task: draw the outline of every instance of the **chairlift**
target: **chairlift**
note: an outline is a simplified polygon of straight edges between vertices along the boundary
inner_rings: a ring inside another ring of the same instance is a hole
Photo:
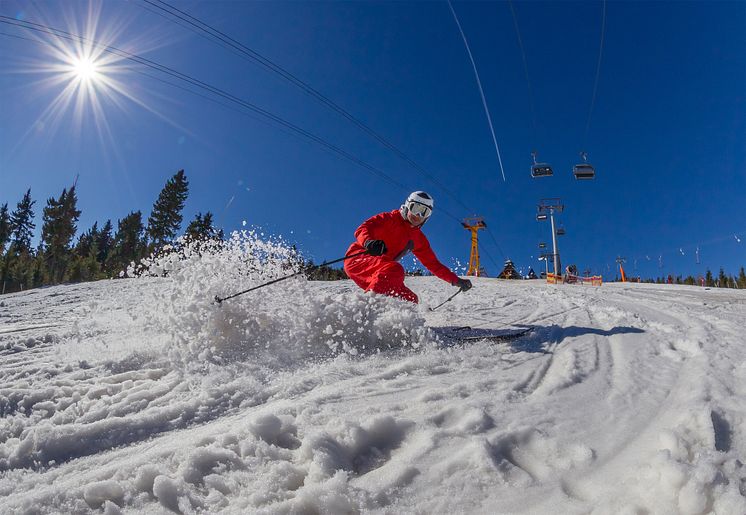
[[[537,154],[536,150],[531,153],[533,160],[533,164],[531,167],[531,174],[533,178],[544,177],[553,175],[553,171],[550,165],[546,163],[537,163],[536,158]]]
[[[593,166],[587,162],[587,152],[581,152],[580,155],[583,159],[584,163],[576,164],[573,168],[573,173],[576,180],[590,180],[595,178],[595,170]]]
[[[548,216],[548,215],[544,213],[540,213],[536,215],[536,220],[539,221],[543,221],[547,220]]]
[[[557,236],[562,236],[566,234],[565,228],[561,225],[556,229],[556,231],[555,232]]]
[[[547,245],[545,244],[547,243],[541,242],[538,244],[538,248],[541,249],[545,249]]]

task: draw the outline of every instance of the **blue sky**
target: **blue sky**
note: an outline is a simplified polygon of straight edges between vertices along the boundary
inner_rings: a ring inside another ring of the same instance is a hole
[[[445,2],[179,2],[174,5],[225,33],[285,69],[354,115],[417,163],[427,177],[339,115],[263,67],[173,22],[144,0],[100,2],[21,2],[2,0],[0,15],[46,25],[95,39],[203,81],[285,119],[387,174],[391,182],[265,119],[167,75],[126,60],[99,65],[99,75],[119,86],[107,96],[100,81],[91,83],[99,102],[98,111],[91,108],[90,97],[80,96],[50,114],[49,107],[72,80],[62,71],[64,51],[75,55],[75,44],[58,39],[54,53],[51,37],[0,23],[0,202],[13,206],[30,186],[40,229],[42,205],[78,177],[80,229],[141,209],[146,217],[165,180],[183,167],[191,184],[184,219],[209,210],[225,230],[239,229],[243,221],[290,240],[317,262],[342,256],[357,225],[370,215],[398,207],[410,190],[425,189],[436,198],[436,213],[424,229],[441,260],[448,265],[468,262],[469,236],[456,220],[474,214],[484,216],[491,232],[479,234],[483,265],[493,275],[508,256],[520,267],[539,269],[537,242],[552,241],[548,224],[535,222],[536,203],[543,197],[561,197],[567,209],[559,219],[568,233],[559,240],[563,262],[612,277],[615,257],[627,257],[627,271],[647,277],[665,274],[699,274],[724,266],[730,274],[746,263],[746,50],[746,2],[608,2],[595,103],[588,123],[599,55],[603,6],[602,2],[513,2],[528,68],[528,79],[508,2],[453,2],[477,64],[508,181],[503,181],[471,64],[451,12]],[[570,172],[583,149],[597,169],[596,181],[576,182]],[[555,168],[553,178],[530,178],[531,149]]]

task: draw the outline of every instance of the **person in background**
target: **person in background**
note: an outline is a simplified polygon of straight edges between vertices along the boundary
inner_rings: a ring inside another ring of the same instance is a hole
[[[355,283],[364,290],[400,298],[415,303],[419,302],[417,295],[404,284],[405,272],[399,261],[411,251],[420,262],[434,275],[454,286],[458,286],[462,291],[466,291],[472,287],[470,280],[460,278],[438,260],[421,228],[433,213],[434,199],[425,191],[417,191],[410,194],[403,205],[399,209],[381,213],[374,216],[362,223],[355,232],[355,240],[347,250],[346,256],[367,251],[369,252],[345,261],[344,270]]]

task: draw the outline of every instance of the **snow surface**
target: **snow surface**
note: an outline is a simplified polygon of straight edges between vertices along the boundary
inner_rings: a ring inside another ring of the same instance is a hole
[[[746,361],[746,292],[681,286],[605,284],[601,287],[553,286],[537,281],[474,280],[474,288],[433,312],[397,300],[361,293],[351,282],[308,282],[298,277],[215,305],[212,299],[287,273],[284,247],[243,233],[223,252],[188,252],[184,260],[161,259],[156,268],[168,276],[106,281],[34,290],[0,297],[0,513],[311,513],[734,514],[746,514]],[[508,343],[477,341],[461,346],[430,329],[453,325],[503,329],[533,326],[529,335]],[[434,277],[406,279],[423,301],[435,306],[455,290]]]

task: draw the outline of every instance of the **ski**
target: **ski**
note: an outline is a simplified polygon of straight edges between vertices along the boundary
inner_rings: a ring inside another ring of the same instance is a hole
[[[461,342],[471,342],[483,340],[488,340],[494,342],[505,342],[514,340],[526,335],[533,330],[533,327],[529,327],[517,329],[497,329],[473,328],[469,326],[451,326],[447,327],[433,327],[432,329],[437,333],[449,339]]]

